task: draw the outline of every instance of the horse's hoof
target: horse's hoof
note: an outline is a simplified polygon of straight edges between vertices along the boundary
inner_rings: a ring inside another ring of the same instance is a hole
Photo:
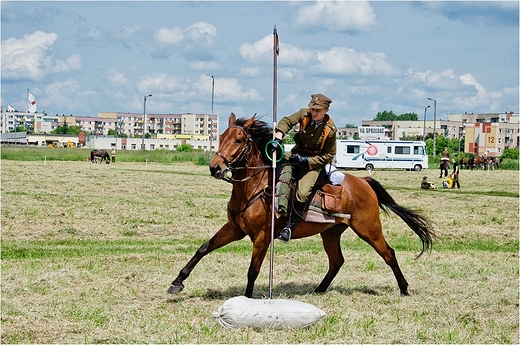
[[[174,285],[172,284],[167,291],[171,294],[176,294],[182,291],[184,287],[184,285]]]

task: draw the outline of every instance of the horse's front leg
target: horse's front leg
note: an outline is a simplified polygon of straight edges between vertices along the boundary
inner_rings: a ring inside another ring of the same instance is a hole
[[[199,261],[205,256],[211,252],[230,243],[242,239],[246,234],[240,230],[234,228],[227,222],[211,239],[206,242],[197,250],[195,254],[181,271],[177,277],[172,283],[168,290],[169,294],[176,294],[183,290],[184,287],[183,282],[190,274]]]
[[[270,232],[262,231],[258,235],[253,242],[253,248],[251,262],[248,271],[247,278],[248,278],[245,296],[251,299],[253,294],[254,285],[267,252],[270,242]]]

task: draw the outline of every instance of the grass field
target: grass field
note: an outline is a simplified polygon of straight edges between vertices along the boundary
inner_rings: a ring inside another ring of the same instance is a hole
[[[381,214],[386,240],[395,249],[401,268],[409,283],[410,297],[402,297],[391,271],[370,247],[347,230],[341,240],[346,263],[324,295],[312,292],[327,272],[327,259],[318,236],[282,244],[275,243],[274,297],[303,301],[324,310],[328,316],[310,328],[287,331],[221,328],[211,315],[226,299],[244,294],[252,244],[246,238],[219,250],[202,260],[185,283],[186,289],[177,295],[168,295],[165,290],[194,253],[226,220],[226,207],[232,185],[210,178],[208,168],[190,162],[169,164],[126,162],[107,165],[73,161],[16,161],[3,159],[1,163],[2,230],[1,343],[365,343],[519,343],[519,288],[518,283],[519,171],[461,171],[461,190],[421,190],[419,186],[423,174],[441,185],[437,169],[419,172],[377,171],[375,177],[401,205],[420,211],[434,221],[441,238],[434,246],[432,253],[415,260],[420,250],[420,241],[397,216]],[[268,261],[267,257],[255,287],[254,298],[268,298]],[[353,175],[364,176],[365,171],[353,171]]]

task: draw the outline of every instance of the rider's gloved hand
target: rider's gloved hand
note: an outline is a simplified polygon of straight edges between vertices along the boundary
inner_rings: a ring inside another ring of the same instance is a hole
[[[301,168],[309,169],[308,158],[309,157],[298,154],[292,154],[289,158],[289,162],[297,165]]]
[[[273,141],[269,142],[267,147],[267,151],[271,156],[273,153],[273,152],[277,151],[277,153],[281,153],[282,151],[282,139],[276,138]]]

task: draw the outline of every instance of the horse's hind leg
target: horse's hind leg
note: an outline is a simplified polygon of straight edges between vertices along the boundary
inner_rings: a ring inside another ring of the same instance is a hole
[[[195,254],[180,272],[176,279],[172,283],[168,290],[169,294],[176,294],[183,290],[184,287],[183,282],[190,274],[199,261],[205,256],[211,252],[232,242],[243,238],[246,234],[238,230],[234,230],[227,222],[211,239],[206,242],[197,250]]]
[[[327,273],[320,284],[315,290],[315,292],[320,293],[325,292],[337,274],[344,262],[344,259],[341,250],[340,241],[340,237],[347,227],[347,224],[338,224],[324,232],[320,234],[322,238],[323,245],[328,257],[329,263],[329,269]]]
[[[351,223],[352,228],[358,236],[372,246],[385,262],[392,270],[396,279],[402,295],[408,295],[408,284],[400,268],[393,249],[389,246],[384,237],[379,217],[377,217],[369,227],[368,224],[357,224],[355,225]],[[361,229],[367,229],[365,230],[360,230]]]

